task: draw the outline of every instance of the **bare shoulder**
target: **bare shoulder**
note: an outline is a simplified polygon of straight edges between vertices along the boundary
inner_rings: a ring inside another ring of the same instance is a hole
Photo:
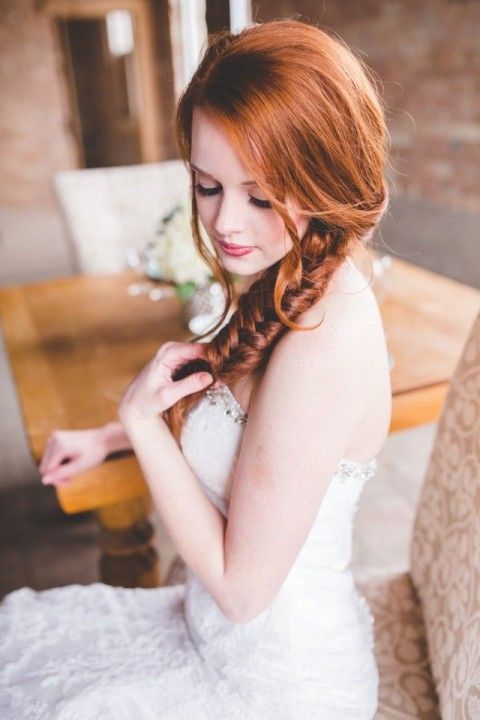
[[[312,330],[287,332],[274,349],[268,363],[267,372],[272,383],[292,386],[290,392],[298,392],[299,403],[305,404],[307,396],[313,404],[318,403],[318,411],[330,407],[331,412],[335,406],[335,417],[345,430],[345,449],[343,457],[365,463],[380,450],[388,433],[391,414],[391,389],[387,350],[381,315],[369,282],[352,263],[347,261],[332,279],[325,295],[297,321],[300,326],[309,327],[322,323]],[[289,392],[285,386],[282,392]]]
[[[318,302],[302,315],[299,323],[304,326],[316,324],[319,320],[324,319],[324,332],[326,327],[341,333],[346,325],[351,327],[354,318],[357,326],[360,322],[378,323],[379,316],[377,303],[369,281],[356,267],[352,260],[348,259],[337,271],[330,281],[326,293]],[[317,336],[322,334],[320,327]]]
[[[370,357],[373,349],[370,343],[379,338],[384,338],[382,322],[377,303],[369,282],[351,262],[347,261],[332,278],[324,296],[297,319],[297,323],[306,329],[302,331],[289,330],[284,336],[284,344],[296,349],[303,346],[306,351],[309,347],[313,352],[322,351],[319,357],[319,365],[324,357],[334,357],[336,353],[343,353],[348,346],[350,352],[361,353],[363,349]],[[355,360],[361,359],[357,355]]]

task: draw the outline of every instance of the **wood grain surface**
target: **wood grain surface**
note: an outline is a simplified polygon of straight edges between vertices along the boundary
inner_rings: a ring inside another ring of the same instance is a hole
[[[174,295],[153,303],[146,294],[131,297],[127,292],[128,286],[140,278],[132,271],[114,275],[79,276],[0,289],[0,314],[6,343],[23,413],[25,430],[34,461],[39,463],[48,436],[55,429],[78,429],[92,427],[117,419],[117,405],[125,387],[166,340],[188,340],[192,334],[183,325],[180,300]],[[395,258],[389,272],[389,291],[380,308],[388,346],[394,357],[392,373],[393,405],[391,431],[433,421],[438,417],[448,385],[470,327],[480,308],[480,291]],[[134,457],[121,455],[90,471],[77,475],[74,482],[58,490],[59,502],[67,513],[88,510],[146,495],[148,491]]]

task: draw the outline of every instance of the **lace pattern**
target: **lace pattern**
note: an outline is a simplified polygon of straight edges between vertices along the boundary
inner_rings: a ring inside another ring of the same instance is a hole
[[[227,619],[196,575],[190,571],[173,586],[151,589],[110,587],[98,582],[87,586],[72,585],[38,592],[26,587],[7,595],[0,604],[0,720],[241,720],[371,720],[376,713],[378,690],[378,674],[373,651],[373,617],[365,598],[356,590],[349,568],[353,519],[363,484],[375,474],[376,460],[364,464],[343,459],[328,489],[310,533],[277,597],[266,611],[250,623],[236,624]],[[181,436],[182,449],[198,480],[226,515],[231,481],[247,417],[227,386],[206,394],[190,413]]]
[[[241,425],[245,425],[248,419],[248,414],[242,409],[228,385],[223,385],[215,389],[208,389],[205,394],[210,404],[218,407],[235,422]],[[377,467],[377,462],[375,458],[366,463],[363,463],[342,458],[339,463],[342,477],[340,479],[340,483],[345,483],[348,477],[356,476],[366,481],[375,474]]]

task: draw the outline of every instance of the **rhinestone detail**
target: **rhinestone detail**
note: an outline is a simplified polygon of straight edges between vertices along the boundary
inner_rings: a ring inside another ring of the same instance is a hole
[[[216,389],[207,389],[206,395],[211,405],[217,405],[223,410],[225,414],[230,416],[235,422],[242,425],[247,422],[248,416],[242,409],[230,390],[225,384]]]
[[[242,425],[246,423],[248,418],[248,414],[244,412],[240,405],[227,385],[223,385],[216,389],[207,389],[205,395],[208,399],[210,404],[218,406],[238,424]],[[366,463],[362,463],[345,459],[341,459],[339,465],[342,472],[339,478],[339,483],[345,484],[347,477],[355,476],[365,480],[374,475],[377,467],[376,458],[373,459]]]
[[[346,477],[354,476],[359,477],[363,480],[366,480],[375,474],[377,467],[376,457],[366,463],[361,463],[352,461],[345,459],[340,460],[339,466],[342,471],[342,475],[340,481],[342,484],[346,482]]]

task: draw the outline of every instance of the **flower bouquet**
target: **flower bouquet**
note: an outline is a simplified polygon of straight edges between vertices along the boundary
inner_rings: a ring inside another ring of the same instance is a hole
[[[153,238],[147,245],[145,252],[145,273],[151,279],[172,283],[184,307],[185,322],[190,330],[196,334],[204,332],[216,322],[223,312],[225,301],[222,285],[215,280],[210,268],[197,251],[192,235],[190,213],[185,204],[178,204],[168,214],[163,217]],[[209,238],[201,224],[199,224],[202,239],[213,254],[213,249]]]

